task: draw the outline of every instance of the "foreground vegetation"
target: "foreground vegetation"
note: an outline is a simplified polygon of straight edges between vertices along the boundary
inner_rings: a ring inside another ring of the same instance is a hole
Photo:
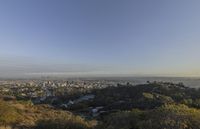
[[[109,129],[199,129],[200,127],[200,110],[186,107],[188,106],[182,105],[164,105],[160,107],[152,110],[144,111],[136,109],[134,109],[130,111],[124,111],[113,114],[107,117],[103,120],[103,124],[98,128]]]
[[[0,128],[33,129],[200,129],[200,89],[189,88],[180,83],[180,84],[154,82],[149,84],[134,86],[128,85],[120,85],[120,84],[116,87],[109,87],[104,89],[94,90],[89,93],[95,95],[95,99],[88,101],[84,101],[73,105],[67,110],[56,109],[50,105],[33,105],[31,101],[21,101],[17,100],[15,101],[11,100],[11,101],[0,100]],[[78,111],[92,107],[96,107],[101,106],[101,112],[98,116],[87,118],[88,119],[78,116],[82,114]]]
[[[58,110],[56,110],[51,107],[47,105],[43,105],[33,106],[31,103],[27,102],[12,102],[14,101],[6,102],[0,99],[0,122],[1,126],[0,128],[14,128],[18,129],[19,128],[40,129],[91,129],[97,123],[94,121],[87,121],[82,118],[79,116],[73,115],[72,113],[64,111]]]

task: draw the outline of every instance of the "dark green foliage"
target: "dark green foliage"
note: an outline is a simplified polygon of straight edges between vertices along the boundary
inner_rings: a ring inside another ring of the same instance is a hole
[[[96,128],[101,129],[137,129],[139,128],[139,124],[138,126],[140,120],[142,119],[144,112],[140,110],[136,109],[135,109],[131,111],[125,111],[112,114],[104,118],[103,122]]]
[[[192,108],[188,108],[187,106],[183,105],[165,105],[158,108],[152,110],[146,111],[136,110],[119,112],[111,115],[105,118],[102,125],[99,126],[99,129],[101,128],[108,129],[199,129],[200,127],[200,111]]]

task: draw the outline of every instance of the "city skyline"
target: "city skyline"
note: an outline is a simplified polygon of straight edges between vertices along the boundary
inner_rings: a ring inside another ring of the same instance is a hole
[[[103,0],[99,1],[87,0],[83,1],[79,0],[75,1],[70,0],[66,1],[65,0],[55,1],[56,0],[30,1],[23,0],[17,1],[12,0],[8,1],[1,1],[0,10],[0,77],[27,77],[50,76],[64,76],[68,77],[73,76],[157,76],[181,76],[200,77],[200,62],[198,59],[200,55],[200,35],[200,9],[199,7],[200,1],[196,0],[191,1],[183,0],[172,1],[174,0],[164,1],[154,0],[150,1],[146,0],[139,1],[125,0],[126,1],[116,0]]]

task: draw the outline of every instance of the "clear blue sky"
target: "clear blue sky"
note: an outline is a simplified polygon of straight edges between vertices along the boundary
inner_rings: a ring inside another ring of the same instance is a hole
[[[110,75],[128,74],[133,75],[158,75],[189,76],[200,76],[200,70],[200,1],[198,0],[2,0],[0,3],[0,77],[9,76],[18,76],[57,75]]]

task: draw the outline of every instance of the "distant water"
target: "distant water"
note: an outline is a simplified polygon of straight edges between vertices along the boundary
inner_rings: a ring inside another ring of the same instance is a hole
[[[182,82],[185,86],[195,88],[200,88],[200,78],[194,78],[178,77],[133,77],[135,78],[130,78],[128,79],[127,77],[128,81],[130,79],[130,81],[136,83],[136,84],[147,83],[145,82],[149,81],[151,82],[156,81],[170,82],[177,83]]]
[[[200,88],[200,78],[190,77],[191,78],[187,77],[114,77],[112,78],[106,78],[109,80],[118,80],[130,82],[134,84],[143,84],[147,82],[148,81],[152,82],[155,81],[171,82],[176,83],[182,82],[185,86],[193,88]]]

